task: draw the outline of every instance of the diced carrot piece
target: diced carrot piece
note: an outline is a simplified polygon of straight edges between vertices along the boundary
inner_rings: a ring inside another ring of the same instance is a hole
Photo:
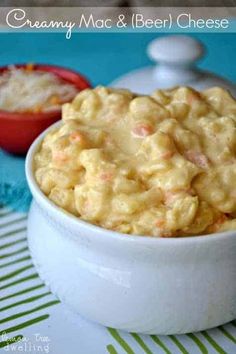
[[[165,224],[165,220],[160,218],[160,220],[159,218],[156,222],[156,226],[159,228],[163,228],[163,227]]]
[[[132,134],[135,136],[140,137],[145,137],[153,133],[153,129],[150,125],[146,124],[140,124],[136,125],[132,130]]]
[[[101,176],[99,176],[102,181],[107,182],[112,180],[114,176],[112,172],[104,172],[99,175]]]
[[[166,191],[164,194],[164,201],[166,205],[168,205],[172,203],[176,197],[177,193],[176,191]]]
[[[172,156],[173,158],[174,152],[175,151],[167,151],[163,153],[162,153],[160,157],[165,160],[167,160],[171,158]]]
[[[185,152],[185,154],[186,158],[191,162],[202,168],[204,168],[208,167],[209,163],[207,156],[198,151],[190,150],[189,150]]]
[[[71,133],[70,136],[70,140],[73,142],[85,143],[85,138],[84,134],[79,131],[75,131]]]
[[[54,151],[52,155],[53,160],[57,161],[58,162],[64,162],[68,160],[68,157],[65,152],[59,151]]]

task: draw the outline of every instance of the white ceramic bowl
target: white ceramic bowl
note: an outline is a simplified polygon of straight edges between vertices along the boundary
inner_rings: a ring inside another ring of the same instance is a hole
[[[236,317],[236,231],[204,236],[168,239],[126,235],[106,230],[83,221],[64,211],[52,203],[40,190],[34,178],[33,159],[43,137],[52,127],[37,138],[29,150],[26,161],[26,172],[28,183],[34,198],[28,221],[28,239],[34,262],[41,276],[59,298],[82,316],[104,325],[128,331],[152,334],[172,334],[198,331],[217,326],[232,320]]]

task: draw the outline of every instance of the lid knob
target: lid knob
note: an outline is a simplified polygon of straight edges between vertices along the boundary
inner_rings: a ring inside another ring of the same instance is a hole
[[[158,38],[152,41],[149,45],[147,51],[150,58],[155,61],[159,62],[159,64],[155,69],[154,73],[155,77],[159,82],[168,81],[168,86],[179,84],[186,84],[192,80],[196,80],[200,73],[194,66],[195,61],[203,56],[204,50],[202,43],[189,36],[181,35],[170,35],[164,37]]]
[[[202,43],[189,36],[181,35],[171,35],[156,39],[151,42],[148,47],[148,53],[151,58],[156,61],[170,63],[179,64],[190,63],[195,61],[203,56],[204,50]]]

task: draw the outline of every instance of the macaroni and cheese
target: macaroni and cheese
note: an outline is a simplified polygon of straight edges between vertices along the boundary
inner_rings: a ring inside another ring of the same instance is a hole
[[[138,96],[128,91],[101,87],[85,90],[78,94],[71,103],[64,104],[62,111],[63,118],[62,125],[46,135],[38,152],[35,156],[35,174],[38,185],[48,198],[66,211],[86,221],[105,228],[128,234],[168,237],[199,235],[228,230],[236,228],[236,102],[227,91],[220,88],[212,88],[200,93],[190,88],[180,87],[168,90],[159,90],[148,96]]]

